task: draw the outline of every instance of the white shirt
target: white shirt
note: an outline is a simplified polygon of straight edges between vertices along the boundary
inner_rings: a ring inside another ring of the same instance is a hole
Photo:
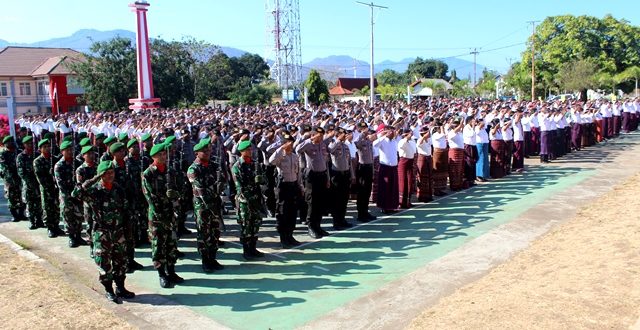
[[[463,130],[463,136],[464,144],[469,145],[475,145],[476,143],[476,136],[474,128],[469,125],[465,125],[464,129]]]
[[[412,139],[407,139],[409,140],[402,138],[398,143],[398,151],[399,157],[412,159],[414,158],[417,151],[417,147],[416,142]]]
[[[463,149],[464,147],[464,141],[463,134],[461,133],[457,133],[452,130],[447,135],[449,146],[450,148],[455,149]]]
[[[445,135],[439,132],[434,132],[432,135],[432,143],[434,148],[442,149],[446,149],[447,145],[447,140]]]
[[[431,137],[428,138],[424,139],[423,139],[421,144],[417,145],[417,151],[419,155],[430,156],[431,156],[432,152],[432,148]]]
[[[489,143],[489,137],[487,132],[485,128],[483,127],[476,126],[475,129],[476,140],[476,144],[480,144]]]
[[[513,140],[516,141],[524,141],[524,134],[523,125],[520,123],[515,123],[515,121],[512,125],[513,131]]]
[[[398,162],[398,156],[397,158],[398,150],[398,137],[391,140],[387,137],[380,137],[373,142],[373,146],[379,150],[379,158],[380,164],[391,166],[397,166]]]

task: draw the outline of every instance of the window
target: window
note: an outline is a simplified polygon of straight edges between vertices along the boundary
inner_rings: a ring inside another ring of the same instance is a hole
[[[43,95],[48,95],[48,92],[46,86],[47,86],[47,82],[45,81],[41,81],[37,83],[38,91],[38,95],[45,96]]]
[[[6,96],[8,95],[7,90],[7,84],[6,82],[2,82],[1,84],[0,82],[0,96]]]
[[[19,82],[20,95],[31,95],[31,87],[30,83],[26,82],[21,82],[20,84]]]

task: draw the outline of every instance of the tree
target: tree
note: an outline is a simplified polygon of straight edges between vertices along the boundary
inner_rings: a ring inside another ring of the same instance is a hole
[[[635,80],[635,86],[634,91],[637,98],[638,94],[638,81],[640,78],[640,66],[631,66],[633,67],[629,67],[624,71],[616,75],[615,79],[618,83],[622,83],[631,80]]]
[[[308,91],[308,100],[313,104],[317,104],[324,103],[328,101],[329,95],[327,84],[320,76],[319,72],[316,70],[311,70],[304,84]]]
[[[267,63],[263,58],[256,54],[245,53],[241,56],[236,58],[234,56],[231,60],[237,71],[236,74],[239,76],[248,77],[253,83],[260,82],[268,78],[269,74],[269,67]]]
[[[557,78],[558,83],[563,89],[575,92],[586,93],[587,89],[595,87],[595,81],[594,77],[597,72],[597,67],[591,60],[576,60],[564,64],[559,71]]]
[[[454,83],[457,81],[458,81],[456,70],[454,70],[456,69],[452,70],[450,80],[449,78],[449,82],[453,84]]]
[[[375,75],[376,78],[379,85],[405,86],[409,84],[410,81],[406,75],[391,69],[386,69],[381,72]]]
[[[85,90],[83,98],[86,103],[96,110],[118,110],[127,108],[130,99],[136,96],[136,52],[129,39],[117,37],[108,41],[96,42],[91,46],[89,54],[85,54],[86,61],[78,61],[70,66],[77,75],[79,82]]]
[[[247,86],[237,89],[230,93],[231,105],[237,105],[241,104],[246,105],[255,105],[270,104],[272,97],[277,90],[277,86],[260,84],[255,84],[251,86]]]
[[[161,101],[163,106],[168,107],[177,106],[179,102],[186,104],[191,104],[194,100],[194,77],[190,73],[190,69],[196,62],[189,50],[186,43],[177,41],[167,42],[161,39],[154,39],[151,44],[152,56],[152,67],[154,78],[154,90],[155,94],[161,96]]]
[[[428,80],[421,83],[422,88],[423,87],[429,88],[432,90],[432,94],[433,96],[440,95],[444,94],[446,91],[446,87],[443,83],[435,81],[436,80]]]
[[[391,100],[400,100],[406,97],[406,86],[396,86],[388,84],[383,84],[385,85],[380,85],[376,87],[376,92],[380,95],[382,100],[386,101]],[[367,90],[367,96],[368,94],[368,88]]]
[[[453,87],[453,88],[451,92],[451,95],[455,97],[469,97],[474,95],[474,92],[470,85],[470,81],[466,79],[462,80],[458,80],[452,83]]]
[[[476,91],[481,95],[486,97],[490,95],[496,91],[496,82],[497,72],[490,70],[488,70],[485,68],[482,73],[481,81],[476,85]]]
[[[409,64],[406,73],[410,79],[431,78],[439,78],[446,79],[446,75],[448,70],[448,65],[441,61],[433,59],[429,59],[425,60],[418,56],[413,62]]]

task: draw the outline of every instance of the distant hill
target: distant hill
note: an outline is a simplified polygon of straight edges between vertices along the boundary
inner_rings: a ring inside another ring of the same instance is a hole
[[[119,30],[102,31],[91,29],[82,29],[77,31],[70,36],[50,39],[32,43],[21,43],[8,41],[0,39],[0,47],[11,46],[44,47],[52,47],[69,48],[84,52],[88,52],[93,42],[109,40],[118,36],[130,39],[135,43],[135,33],[131,31],[118,29]],[[344,55],[332,55],[327,57],[313,59],[312,61],[303,64],[302,73],[305,80],[311,68],[318,70],[323,78],[333,82],[339,77],[354,77],[354,72],[356,77],[369,77],[369,63]],[[449,65],[449,73],[455,68],[458,78],[462,79],[469,78],[473,79],[473,62],[457,58],[445,58],[441,60]],[[399,61],[385,60],[375,65],[375,74],[387,69],[391,69],[402,73],[415,58],[407,58]],[[236,48],[220,46],[221,50],[230,57],[237,57],[248,52]],[[479,77],[485,66],[478,64],[476,69]],[[268,63],[272,63],[271,59],[266,59]],[[420,55],[425,59],[429,56]]]

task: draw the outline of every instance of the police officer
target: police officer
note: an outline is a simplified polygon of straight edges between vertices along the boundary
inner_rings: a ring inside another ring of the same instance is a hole
[[[369,203],[369,198],[371,194],[374,170],[373,165],[374,160],[372,140],[376,137],[374,133],[370,133],[368,126],[365,122],[361,122],[358,126],[359,133],[359,139],[354,143],[357,149],[358,161],[356,172],[356,178],[358,186],[357,193],[357,220],[361,222],[368,222],[377,218],[370,214],[368,209]]]
[[[307,213],[308,234],[313,238],[319,238],[330,235],[321,228],[320,224],[325,209],[328,205],[326,202],[327,194],[330,184],[329,175],[327,169],[327,146],[324,140],[324,128],[318,127],[313,130],[313,133],[306,133],[303,142],[296,147],[296,151],[300,156],[304,155],[306,164],[305,181],[305,198],[308,206]]]
[[[331,161],[330,176],[331,185],[330,190],[330,195],[333,199],[331,212],[333,220],[333,226],[335,230],[340,230],[353,227],[350,223],[346,221],[345,217],[349,195],[350,184],[355,181],[355,172],[352,170],[350,152],[348,147],[345,142],[347,134],[346,130],[342,128],[338,128],[336,138],[329,144],[328,149]]]
[[[300,176],[298,156],[293,151],[293,145],[295,138],[286,132],[282,137],[283,143],[271,155],[269,159],[269,164],[277,167],[277,173],[276,188],[277,196],[276,219],[276,228],[280,236],[280,242],[283,248],[301,245],[293,236],[296,224],[297,208],[297,200],[303,192],[302,183]]]

